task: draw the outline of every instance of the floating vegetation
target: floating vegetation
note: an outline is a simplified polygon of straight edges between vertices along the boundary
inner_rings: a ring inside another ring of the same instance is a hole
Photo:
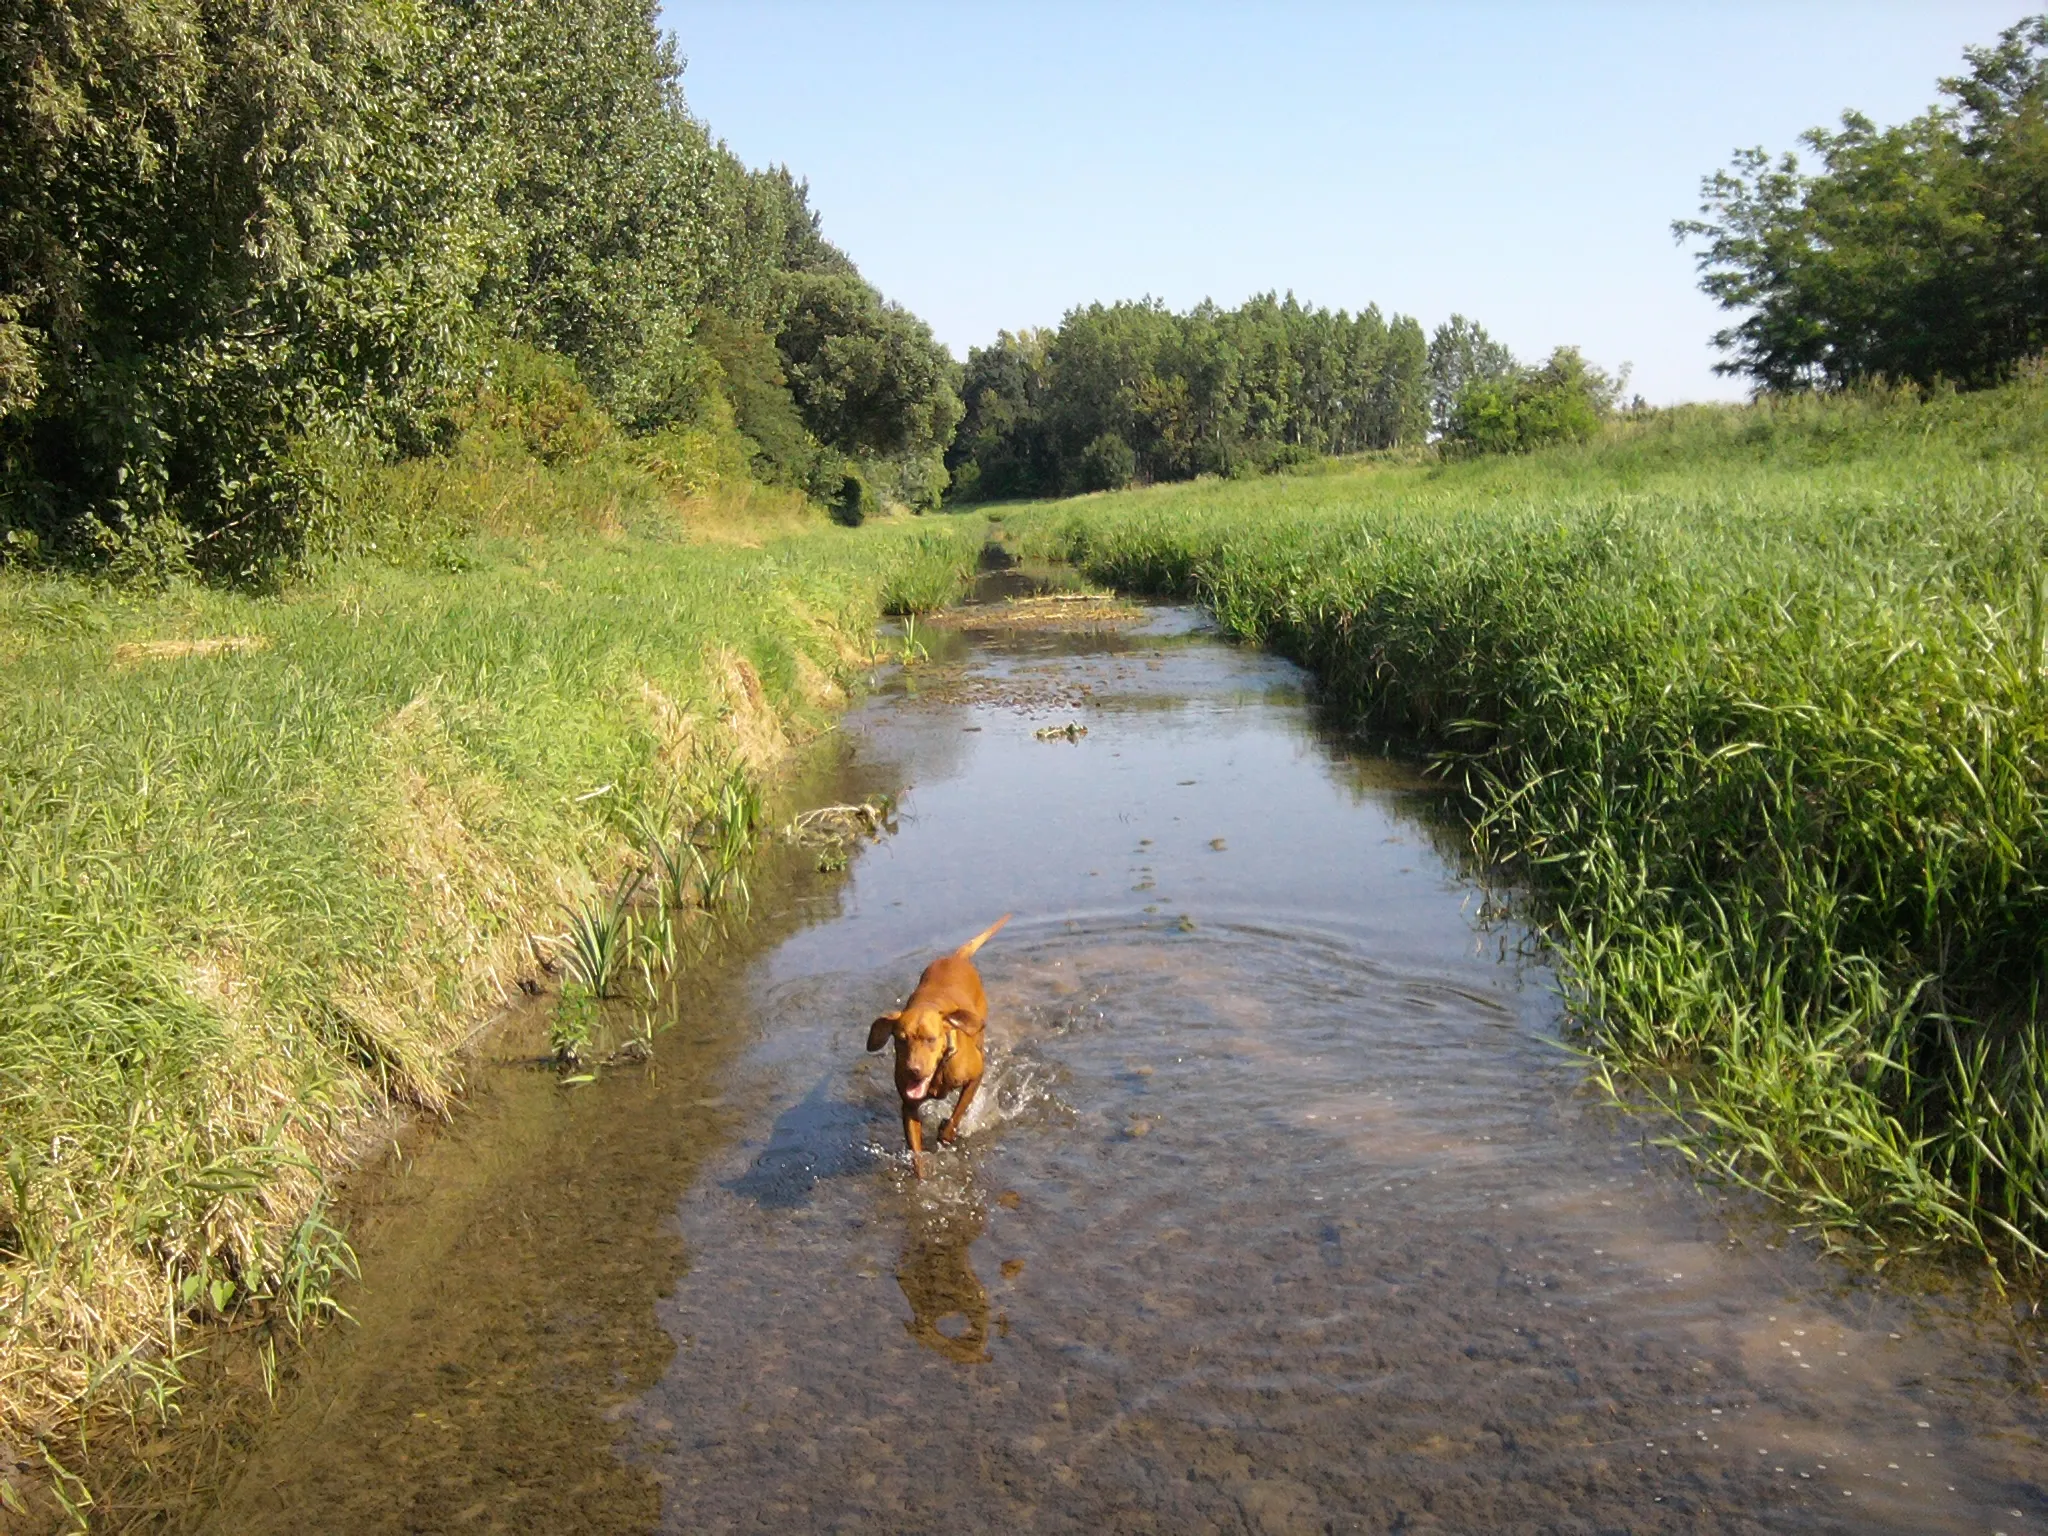
[[[1042,741],[1064,740],[1070,742],[1077,742],[1088,734],[1088,727],[1075,721],[1070,721],[1065,724],[1040,728],[1034,732],[1035,738]]]
[[[875,839],[892,828],[894,803],[885,796],[877,801],[819,807],[799,814],[784,829],[785,838],[794,843],[819,847],[815,866],[819,873],[836,873],[848,867],[851,847],[862,839]]]
[[[1145,607],[1117,594],[1105,592],[1066,592],[1011,598],[999,603],[968,604],[931,615],[926,621],[929,626],[953,629],[995,631],[1016,630],[1084,633],[1122,628],[1145,621],[1150,615]]]
[[[823,840],[843,842],[857,837],[877,837],[891,826],[894,810],[893,802],[885,798],[876,801],[825,806],[800,813],[788,825],[784,833],[791,841],[810,842]]]

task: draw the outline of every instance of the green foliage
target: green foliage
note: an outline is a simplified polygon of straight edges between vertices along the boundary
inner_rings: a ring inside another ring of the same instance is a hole
[[[1069,312],[1056,332],[1007,333],[971,355],[962,381],[967,414],[946,460],[960,500],[1063,493],[1127,483],[1268,472],[1336,454],[1423,443],[1429,428],[1430,353],[1420,325],[1406,316],[1388,322],[1375,307],[1355,316],[1308,307],[1267,293],[1230,312],[1207,303],[1178,316],[1156,301],[1090,306]],[[1131,472],[1121,480],[1111,473],[1122,460],[1114,441],[1131,453]]]
[[[938,510],[953,481],[946,467],[944,445],[934,444],[922,449],[912,449],[895,455],[864,461],[864,470],[876,487],[879,500],[910,508],[915,513]]]
[[[1077,467],[1078,487],[1085,491],[1121,490],[1130,485],[1135,475],[1137,462],[1135,453],[1123,439],[1113,432],[1106,432],[1091,441],[1082,451]]]
[[[880,512],[879,498],[865,476],[855,469],[848,469],[844,473],[832,506],[832,515],[835,521],[847,527],[858,527],[868,518]]]
[[[699,324],[698,339],[718,365],[724,387],[731,402],[737,427],[753,446],[754,470],[769,483],[794,487],[822,497],[838,490],[839,457],[825,449],[808,429],[787,386],[782,357],[772,336],[760,326],[709,314]]]
[[[1586,1036],[1627,1096],[1661,1102],[1686,1119],[1682,1144],[1716,1170],[1771,1191],[1826,1228],[1868,1230],[1904,1247],[1953,1243],[2035,1264],[2048,1248],[2048,949],[2048,586],[2048,386],[2038,376],[1995,391],[1929,396],[1898,389],[1646,414],[1612,424],[1582,447],[1425,466],[1372,465],[1307,481],[1196,485],[1004,515],[1026,551],[1068,555],[1098,579],[1201,599],[1238,635],[1278,647],[1316,670],[1330,696],[1384,726],[1421,735],[1475,802],[1480,852],[1541,897]]]
[[[596,455],[615,434],[716,433],[728,405],[766,477],[824,496],[848,453],[877,461],[924,505],[944,486],[936,460],[958,416],[948,359],[914,318],[883,302],[821,234],[805,188],[784,170],[749,173],[686,110],[679,57],[648,0],[431,1],[235,6],[219,0],[39,0],[0,33],[0,558],[76,561],[159,582],[188,569],[225,578],[276,578],[332,545],[341,510],[325,468],[341,453],[409,460],[447,453],[465,424],[514,416],[534,456],[550,466]]]
[[[735,766],[724,775],[692,838],[698,854],[699,898],[706,910],[747,906],[752,899],[744,865],[754,845],[764,812],[758,787],[742,768]]]
[[[961,598],[972,578],[972,570],[952,562],[947,555],[958,547],[956,537],[939,527],[917,535],[910,546],[923,557],[903,564],[884,585],[881,598],[882,612],[893,617],[934,612]]]
[[[728,214],[713,199],[719,188],[709,136],[689,117],[680,90],[681,62],[673,43],[656,32],[654,8],[643,0],[558,0],[505,8],[456,6],[450,1],[454,31],[488,37],[501,94],[474,100],[479,129],[501,147],[500,179],[490,193],[515,245],[488,271],[477,295],[478,308],[505,316],[514,334],[575,359],[603,397],[628,414],[652,389],[645,370],[676,334],[686,332],[703,282],[706,256]]]
[[[549,1051],[560,1066],[573,1068],[581,1063],[582,1055],[594,1036],[599,1017],[598,996],[581,983],[573,983],[563,988],[549,1021]]]
[[[877,456],[946,447],[961,416],[961,406],[953,388],[954,362],[919,319],[886,302],[855,273],[794,273],[789,280],[789,308],[777,345],[785,360],[790,391],[810,431],[830,447],[848,455]]]
[[[475,399],[462,413],[465,424],[487,431],[510,434],[535,459],[551,468],[592,458],[613,436],[612,424],[583,383],[575,365],[567,357],[507,341],[483,370],[483,380]]]
[[[395,1103],[446,1104],[465,1036],[532,964],[529,936],[559,929],[563,886],[645,854],[609,808],[702,791],[704,856],[759,830],[758,799],[726,778],[718,653],[745,656],[777,711],[800,715],[809,669],[850,680],[839,647],[866,643],[885,594],[956,589],[972,572],[981,530],[955,520],[867,528],[855,539],[817,519],[746,531],[766,547],[681,537],[660,486],[618,460],[548,467],[483,459],[470,437],[452,458],[352,469],[347,493],[378,500],[380,526],[430,529],[387,563],[385,549],[268,596],[180,583],[113,599],[74,577],[0,569],[0,576],[0,1025],[0,1311],[7,1319],[10,1368],[0,1383],[0,1434],[63,1423],[93,1382],[104,1401],[135,1388],[137,1362],[166,1360],[176,1299],[191,1276],[195,1302],[231,1280],[230,1307],[318,1285],[319,1243],[299,1226],[369,1120]]]
[[[1766,390],[1832,385],[1874,377],[1978,386],[2004,379],[2020,361],[2048,348],[2048,270],[2038,256],[2048,217],[2048,17],[2034,17],[2005,30],[1995,47],[1967,49],[1968,75],[1941,82],[1950,102],[1902,125],[1881,130],[1860,113],[1846,113],[1838,133],[1815,128],[1802,139],[1819,164],[1808,171],[1796,156],[1748,149],[1703,183],[1702,219],[1675,223],[1676,233],[1700,239],[1701,284],[1723,307],[1745,316],[1714,339],[1729,355],[1721,371],[1747,374]]]
[[[191,532],[191,549],[209,565],[235,564],[281,530],[304,500],[280,462],[293,425],[365,381],[361,368],[322,370],[303,342],[306,321],[338,313],[330,277],[379,189],[359,163],[381,125],[409,107],[380,93],[408,43],[361,5],[277,8],[255,21],[197,1],[33,6],[0,41],[0,239],[10,409],[0,420],[6,522],[35,532],[46,547],[113,554],[166,518]],[[365,251],[366,319],[372,329],[406,304],[407,282]],[[440,329],[431,301],[410,317],[428,337]]]
[[[565,909],[569,925],[559,941],[570,979],[600,1001],[612,997],[614,985],[636,948],[636,927],[632,904],[643,880],[637,871],[624,876],[611,892],[599,892]]]
[[[964,501],[1017,498],[1057,489],[1060,482],[1058,459],[1049,428],[1050,371],[1048,361],[1051,332],[1027,329],[1014,335],[1003,331],[991,346],[971,350],[960,391],[966,407],[963,422],[945,456],[955,499]]]
[[[1622,386],[1569,347],[1559,347],[1542,367],[1518,369],[1505,376],[1480,379],[1467,385],[1457,399],[1446,434],[1446,443],[1468,452],[1489,453],[1523,452],[1552,444],[1586,442],[1612,412]]]
[[[1431,336],[1427,357],[1432,428],[1440,437],[1451,433],[1456,405],[1469,387],[1511,379],[1519,368],[1511,349],[1490,337],[1483,327],[1456,313]]]

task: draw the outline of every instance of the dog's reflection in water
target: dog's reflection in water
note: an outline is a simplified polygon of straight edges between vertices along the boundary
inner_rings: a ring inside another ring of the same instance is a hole
[[[991,1359],[987,1346],[990,1322],[988,1295],[970,1263],[970,1246],[984,1234],[987,1213],[977,1206],[964,1212],[913,1208],[896,1276],[913,1315],[904,1324],[912,1339],[957,1363],[980,1363]]]

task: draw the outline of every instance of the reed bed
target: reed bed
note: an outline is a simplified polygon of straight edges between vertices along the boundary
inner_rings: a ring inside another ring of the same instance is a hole
[[[565,907],[590,916],[592,986],[611,986],[629,943],[604,892],[651,860],[633,830],[647,809],[682,801],[711,808],[699,848],[670,848],[737,904],[760,783],[792,736],[824,721],[869,662],[880,608],[947,600],[970,579],[982,532],[976,520],[890,521],[852,532],[779,504],[760,522],[667,503],[645,480],[573,517],[573,490],[521,471],[547,518],[527,525],[513,484],[488,520],[448,518],[383,562],[352,560],[279,594],[240,594],[187,585],[145,595],[0,570],[0,1448],[0,1469],[34,1463],[93,1401],[168,1412],[183,1329],[208,1316],[308,1318],[328,1304],[347,1246],[322,1213],[325,1179],[396,1104],[443,1111],[458,1087],[460,1045],[538,959],[536,940],[562,929]]]
[[[1903,1250],[1961,1247],[2006,1268],[2039,1265],[2048,1251],[2048,1043],[2042,993],[2048,943],[2048,390],[2039,378],[1978,395],[1869,394],[1665,412],[1619,424],[1597,443],[1520,458],[1418,466],[1365,465],[1316,478],[1186,486],[1003,511],[1012,538],[1123,588],[1203,601],[1234,634],[1298,658],[1359,718],[1423,739],[1471,797],[1478,851],[1534,893],[1561,956],[1577,1029],[1611,1090],[1679,1117],[1678,1144],[1719,1173],[1768,1191],[1835,1240],[1872,1244],[1878,1263]]]

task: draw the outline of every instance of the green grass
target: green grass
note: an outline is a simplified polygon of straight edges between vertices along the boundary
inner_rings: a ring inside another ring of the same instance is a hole
[[[619,463],[552,472],[526,461],[473,454],[354,480],[352,495],[387,498],[384,547],[270,596],[183,585],[150,595],[98,589],[73,579],[0,571],[0,1438],[20,1443],[63,1430],[88,1399],[163,1387],[185,1321],[217,1314],[305,1316],[348,1255],[319,1215],[326,1177],[391,1101],[442,1110],[456,1088],[461,1044],[536,959],[533,942],[649,856],[635,830],[679,805],[700,808],[729,899],[740,880],[734,818],[758,819],[757,785],[788,738],[824,721],[867,662],[879,610],[951,597],[971,573],[981,531],[973,520],[887,521],[852,532],[741,487],[720,510],[678,508],[657,479]]]
[[[1244,483],[1203,483],[1001,512],[1013,540],[1127,589],[1199,599],[1235,634],[1297,657],[1353,712],[1431,743],[1472,797],[1479,850],[1535,892],[1558,946],[1579,1027],[1613,1089],[1682,1117],[1680,1144],[1721,1173],[1770,1191],[1829,1234],[1904,1249],[1958,1245],[2005,1263],[2038,1264],[2048,1243],[2048,1038],[2041,1000],[2048,955],[2048,389],[2037,380],[1974,396],[1869,395],[1666,412],[1617,426],[1597,443],[1537,455]]]

